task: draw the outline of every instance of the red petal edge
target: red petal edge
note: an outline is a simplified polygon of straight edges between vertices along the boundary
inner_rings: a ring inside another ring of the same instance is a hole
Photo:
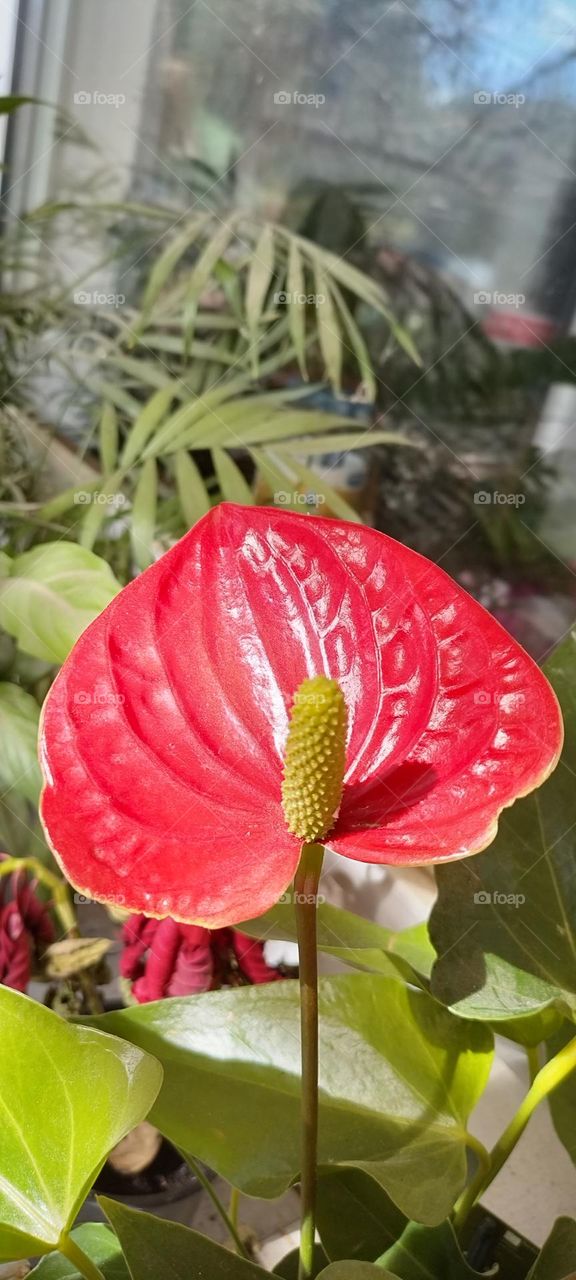
[[[299,858],[299,843],[285,829],[280,800],[283,749],[293,691],[304,678],[323,672],[341,682],[350,713],[347,779],[341,812],[327,846],[351,858],[380,863],[417,863],[467,856],[491,842],[500,810],[543,780],[556,764],[563,735],[556,697],[539,669],[497,622],[435,565],[379,532],[343,522],[223,504],[208,514],[166,555],[121,592],[80,638],[51,689],[42,715],[41,756],[45,779],[41,813],[48,839],[68,878],[88,895],[138,911],[219,927],[265,912],[290,884]]]

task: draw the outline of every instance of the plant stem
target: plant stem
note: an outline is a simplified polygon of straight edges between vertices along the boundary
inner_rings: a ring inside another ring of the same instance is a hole
[[[236,1226],[200,1165],[193,1158],[186,1154],[184,1158],[213,1203],[236,1247],[237,1252],[244,1258],[250,1261],[250,1257],[239,1234]]]
[[[294,880],[294,896],[299,953],[302,1083],[301,1106],[301,1217],[300,1254],[298,1280],[308,1280],[312,1276],[314,1260],[317,1167],[318,1100],[318,974],[316,932],[317,895],[324,851],[323,846],[313,843],[303,845],[300,862]]]
[[[533,1084],[540,1069],[539,1046],[526,1046],[526,1052],[528,1065],[530,1085]]]
[[[104,1280],[103,1274],[100,1270],[69,1235],[63,1235],[60,1240],[58,1246],[59,1252],[65,1256],[76,1268],[86,1280]]]
[[[505,1163],[523,1133],[530,1118],[538,1104],[547,1097],[576,1069],[576,1036],[537,1073],[527,1093],[514,1117],[490,1153],[488,1168],[480,1168],[456,1205],[453,1224],[458,1228],[462,1226],[474,1204],[484,1193]]]

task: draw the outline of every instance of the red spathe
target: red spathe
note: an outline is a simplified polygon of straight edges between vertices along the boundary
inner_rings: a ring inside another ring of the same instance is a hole
[[[224,504],[213,509],[169,552],[121,592],[79,639],[44,703],[40,754],[45,778],[41,812],[48,839],[68,878],[83,892],[145,914],[168,915],[216,928],[258,915],[273,905],[292,881],[301,843],[287,832],[281,805],[282,757],[293,693],[304,678],[324,673],[341,684],[349,711],[347,770],[340,815],[325,843],[333,851],[361,861],[394,864],[428,863],[467,856],[491,843],[500,810],[541,783],[556,765],[562,742],[562,723],[555,695],[535,663],[487,612],[433,563],[379,532],[353,523]]]

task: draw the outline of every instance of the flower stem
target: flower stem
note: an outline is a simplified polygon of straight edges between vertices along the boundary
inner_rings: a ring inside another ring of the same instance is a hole
[[[514,1117],[490,1153],[488,1167],[480,1169],[457,1203],[454,1216],[454,1224],[458,1228],[463,1225],[471,1209],[484,1193],[503,1166],[522,1135],[530,1118],[538,1104],[547,1097],[576,1069],[576,1036],[537,1073],[527,1093]]]
[[[58,1246],[59,1252],[65,1256],[75,1267],[86,1280],[104,1280],[103,1274],[100,1270],[69,1235],[63,1235],[60,1240]]]
[[[226,1227],[239,1255],[245,1259],[250,1260],[250,1256],[247,1251],[234,1222],[219,1197],[210,1181],[204,1173],[200,1164],[193,1158],[186,1154],[184,1158],[192,1171],[211,1200]]]
[[[315,843],[304,843],[301,858],[294,880],[294,896],[299,953],[302,1083],[301,1106],[301,1217],[300,1254],[298,1280],[309,1280],[313,1273],[315,1232],[317,1166],[318,1099],[318,974],[316,932],[317,893],[324,852],[323,846]]]

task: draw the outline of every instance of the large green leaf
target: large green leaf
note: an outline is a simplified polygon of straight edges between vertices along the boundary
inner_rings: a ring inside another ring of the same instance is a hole
[[[21,649],[33,656],[52,663],[62,663],[85,627],[110,603],[121,587],[107,564],[91,551],[74,543],[61,541],[43,544],[15,558],[9,565],[9,575],[0,578],[0,625],[16,639]]]
[[[480,1280],[480,1273],[470,1267],[464,1258],[451,1223],[445,1222],[434,1228],[424,1227],[411,1221],[407,1226],[401,1238],[382,1254],[378,1261],[379,1265],[390,1268],[400,1280]],[[483,1272],[484,1280],[489,1273]]]
[[[466,1179],[466,1119],[484,1089],[492,1058],[492,1037],[485,1028],[453,1017],[425,993],[408,989],[402,982],[368,973],[323,978],[320,983],[320,1164],[358,1165],[373,1174],[406,1215],[433,1224],[445,1219]],[[94,1024],[122,1035],[158,1056],[165,1068],[164,1085],[150,1118],[182,1150],[202,1160],[248,1194],[267,1197],[279,1194],[299,1175],[300,1044],[298,982],[286,981],[143,1005],[98,1017]]]
[[[0,739],[2,746],[0,757],[0,791],[4,794],[13,791],[36,804],[41,786],[41,779],[37,756],[37,745],[39,708],[34,698],[19,686],[3,681],[0,685]]]
[[[576,777],[576,629],[556,650],[544,668],[555,689],[565,718],[566,738],[561,760],[553,775],[536,791],[518,802],[501,816],[498,835],[491,847],[480,856],[437,869],[439,896],[430,921],[431,937],[439,957],[433,976],[433,991],[462,1016],[497,1021],[541,1011],[553,1005],[565,1012],[576,1011],[576,813],[574,781]]]
[[[130,1208],[117,1201],[101,1197],[100,1202],[120,1241],[133,1280],[263,1280],[267,1273],[258,1266],[243,1259],[204,1236],[178,1223],[170,1222]]]
[[[403,931],[395,932],[343,909],[322,902],[317,910],[317,938],[320,951],[336,957],[352,967],[393,976],[398,973],[411,978],[415,975],[429,977],[436,956],[428,937],[426,923]],[[252,937],[263,940],[270,939],[297,942],[294,906],[291,902],[280,902],[260,917],[241,923],[240,929]]]
[[[73,1026],[19,992],[0,986],[0,1260],[45,1253],[56,1248],[62,1234],[69,1229],[98,1171],[111,1148],[147,1114],[157,1094],[162,1074],[160,1064],[134,1046],[90,1028]]]
[[[341,1168],[324,1172],[318,1182],[317,1226],[325,1250],[330,1260],[351,1259],[370,1261],[381,1254],[401,1236],[406,1224],[406,1218],[387,1196],[380,1184],[361,1169]]]
[[[544,1245],[539,1257],[530,1272],[526,1280],[574,1280],[576,1273],[576,1221],[567,1217],[560,1217],[556,1221],[550,1235]]]
[[[109,1227],[101,1223],[86,1223],[70,1233],[72,1239],[102,1272],[105,1280],[131,1280],[118,1240]],[[84,1280],[73,1263],[59,1253],[53,1253],[42,1258],[31,1274],[38,1280]]]

